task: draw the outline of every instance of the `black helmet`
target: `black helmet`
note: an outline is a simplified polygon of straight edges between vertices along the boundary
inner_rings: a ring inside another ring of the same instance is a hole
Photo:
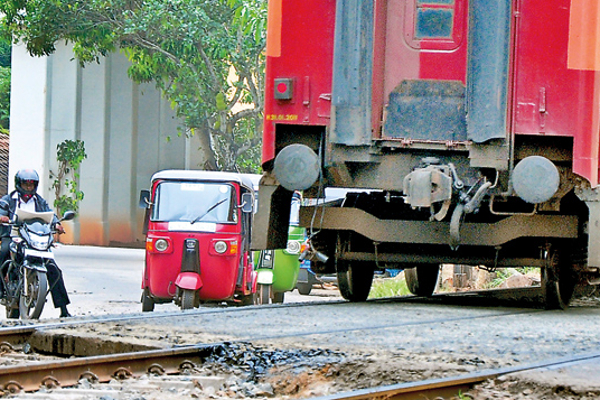
[[[18,192],[22,195],[27,195],[31,196],[36,193],[39,181],[39,177],[36,171],[32,169],[24,169],[18,171],[15,176],[15,187]],[[25,190],[22,186],[22,182],[23,183],[27,181],[34,182],[34,189],[29,191]]]

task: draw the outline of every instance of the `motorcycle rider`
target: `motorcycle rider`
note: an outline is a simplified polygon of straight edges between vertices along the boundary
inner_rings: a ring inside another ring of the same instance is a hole
[[[9,205],[9,210],[0,209],[0,222],[5,223],[10,221],[9,213],[11,216],[18,208],[32,212],[43,212],[52,211],[44,198],[37,193],[37,189],[39,181],[39,177],[36,171],[32,169],[23,169],[18,171],[14,178],[16,190],[6,195],[0,199],[6,201]],[[64,282],[61,270],[58,267],[55,262],[47,263],[47,274],[53,301],[55,308],[61,308],[60,318],[72,316],[67,310],[67,306],[70,302]],[[1,245],[0,248],[0,267],[9,257],[9,246],[11,242],[10,234],[11,230],[9,226],[3,225],[0,228]],[[58,221],[58,217],[54,216],[56,224],[55,228],[59,234],[64,233],[64,229]],[[0,279],[0,297],[4,300],[5,296],[4,285],[4,279]],[[6,271],[0,271],[3,278]]]

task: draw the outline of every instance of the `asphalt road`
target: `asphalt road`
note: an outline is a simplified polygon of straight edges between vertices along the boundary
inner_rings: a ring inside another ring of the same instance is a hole
[[[141,280],[144,261],[144,251],[139,249],[131,249],[59,245],[54,251],[57,262],[62,271],[71,302],[69,310],[74,316],[127,313],[141,311],[140,297],[141,293]],[[49,299],[42,314],[42,319],[58,317],[60,311],[55,308]]]
[[[140,249],[63,245],[59,244],[54,251],[57,262],[63,272],[65,283],[71,302],[68,310],[75,316],[100,315],[132,313],[141,312],[141,287],[142,271],[144,263],[144,250]],[[338,290],[313,290],[310,296],[302,296],[296,291],[285,293],[285,302],[300,302],[320,300],[332,298],[339,298]],[[40,319],[58,318],[59,310],[54,308],[52,300],[49,299]],[[170,312],[180,310],[175,304],[157,304],[154,312]]]

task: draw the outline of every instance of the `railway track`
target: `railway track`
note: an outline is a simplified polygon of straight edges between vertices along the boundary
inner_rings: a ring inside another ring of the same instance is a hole
[[[374,388],[341,393],[316,398],[313,400],[359,400],[378,399],[401,400],[424,399],[447,399],[469,390],[474,386],[487,380],[499,378],[500,376],[519,372],[534,371],[549,368],[559,368],[591,361],[600,361],[600,352],[586,354],[554,360],[544,361],[522,366],[483,371],[466,375],[415,382],[404,383]]]
[[[14,346],[24,344],[35,332],[47,330],[91,324],[122,323],[132,321],[143,321],[151,319],[155,319],[186,316],[191,318],[208,314],[245,312],[251,307],[216,307],[214,308],[202,308],[191,310],[162,313],[146,313],[116,316],[104,316],[87,318],[74,318],[49,322],[14,320],[14,326],[8,326],[0,327],[0,353],[13,350]],[[323,305],[328,304],[336,304],[346,303],[344,300],[334,301],[305,303],[287,304],[279,304],[274,307],[306,307]],[[259,306],[265,308],[274,306]]]
[[[112,379],[122,379],[145,374],[175,374],[193,370],[203,363],[207,357],[228,344],[222,343],[203,343],[203,344],[129,352],[118,354],[109,354],[58,360],[6,367],[0,367],[0,389],[13,393],[21,391],[34,391],[42,387],[70,387],[85,378],[95,382],[106,382]],[[502,312],[494,311],[482,315],[451,318],[440,318],[406,322],[393,323],[375,326],[354,327],[322,330],[317,329],[306,332],[283,333],[275,335],[256,334],[239,339],[238,343],[266,340],[280,338],[301,338],[305,336],[336,334],[342,334],[352,331],[368,331],[414,325],[432,325],[442,323],[464,322],[475,319],[500,317],[540,311],[535,310]],[[0,329],[0,350],[13,351],[19,346],[24,344],[36,333],[52,332],[53,329],[82,324],[121,323],[141,318],[145,316],[126,316],[118,318],[93,319],[81,321],[68,321]],[[236,312],[243,309],[223,309],[210,311],[223,313]],[[152,318],[166,318],[183,315],[170,313]],[[185,313],[189,316],[208,313],[201,311],[194,313]]]
[[[23,326],[8,327],[0,328],[0,353],[14,350],[14,348],[27,342],[34,333],[75,326],[79,325],[98,324],[123,323],[138,320],[178,317],[186,316],[191,318],[195,316],[220,313],[241,312],[250,308],[234,308],[208,311],[203,310],[197,311],[157,314],[149,316],[145,314],[141,315],[130,315],[119,317],[96,318],[45,323],[40,323]],[[437,324],[493,317],[509,316],[542,312],[542,310],[521,310],[519,311],[493,311],[488,314],[450,318],[445,317],[415,321],[393,323],[378,325],[371,325],[359,327],[343,328],[310,331],[303,333],[285,333],[270,335],[252,335],[239,340],[243,341],[262,340],[288,337],[338,333],[353,331],[395,328],[405,326]],[[308,306],[304,305],[292,305],[287,307]],[[272,307],[286,307],[286,305],[277,305]],[[342,301],[337,304],[349,304]],[[327,302],[326,305],[332,305],[332,302]],[[405,299],[410,302],[415,299]],[[315,306],[314,302],[309,306]]]
[[[148,373],[161,375],[166,374],[182,373],[192,370],[198,366],[222,344],[205,345],[187,346],[176,348],[162,349],[112,355],[96,356],[7,367],[0,367],[0,388],[10,393],[16,393],[22,391],[34,391],[42,387],[50,388],[73,386],[83,379],[93,382],[106,382],[114,378],[121,380]]]
[[[178,348],[82,358],[78,359],[45,362],[32,365],[0,368],[0,387],[6,392],[14,394],[23,391],[35,391],[42,387],[46,389],[63,388],[75,385],[84,380],[91,383],[106,382],[116,379],[121,381],[145,375],[160,376],[178,374],[189,374],[198,369],[205,359],[226,344],[220,343],[207,345],[185,346]],[[431,398],[447,399],[470,390],[474,385],[512,373],[570,366],[580,363],[600,360],[600,353],[595,352],[556,360],[544,361],[527,365],[483,371],[470,374],[446,378],[404,383],[339,393],[333,395],[315,398],[319,400],[346,400],[391,399],[401,400]]]
[[[229,344],[220,342],[166,348],[98,355],[85,357],[38,362],[34,364],[0,367],[0,389],[12,393],[21,391],[30,392],[43,388],[70,387],[85,379],[91,382],[107,382],[114,379],[136,378],[145,375],[157,375],[188,374],[201,366],[205,359]],[[123,324],[129,321],[177,317],[189,318],[212,314],[234,314],[252,311],[256,312],[256,306],[242,308],[207,308],[184,312],[142,314],[102,318],[93,318],[26,325],[0,329],[0,351],[13,351],[27,342],[32,335],[51,332],[55,329],[78,325],[97,324]],[[335,334],[342,335],[352,331],[383,330],[392,328],[450,323],[464,323],[476,319],[495,318],[525,314],[535,314],[545,311],[529,309],[530,310],[493,310],[475,315],[450,318],[439,317],[377,325],[342,327],[331,329],[315,329],[303,332],[284,332],[277,334],[266,334],[256,333],[239,339],[239,343],[282,338],[301,338],[307,336]],[[351,394],[350,396],[368,396],[351,398],[373,398],[382,396],[393,398],[411,398],[408,392],[421,390],[415,385],[403,384],[397,387],[380,388],[376,390],[400,390],[397,394],[386,393],[378,394],[372,389]],[[332,306],[349,303],[342,301],[320,303],[261,306],[261,310],[269,308]],[[475,384],[491,377],[484,374],[475,374],[466,381],[452,384],[462,390],[467,386]],[[437,380],[422,384],[433,385],[428,390],[455,390],[442,388],[447,380]],[[372,302],[412,302],[421,300],[413,298],[381,299]],[[489,374],[501,374],[522,369],[516,368],[491,372]],[[456,301],[456,296],[445,296],[451,303]],[[425,300],[425,301],[444,302],[443,298]],[[460,297],[473,297],[469,294]]]
[[[127,315],[84,318],[75,318],[67,320],[47,322],[17,321],[21,325],[0,327],[0,352],[11,350],[11,347],[25,343],[34,332],[44,330],[90,324],[115,323],[140,320],[187,316],[191,318],[202,315],[221,313],[242,313],[255,307],[203,307],[199,309],[164,313],[147,313]],[[539,288],[518,288],[514,289],[484,290],[478,291],[443,293],[428,297],[410,296],[381,298],[368,300],[369,303],[382,303],[397,302],[435,304],[453,304],[473,306],[519,306],[540,307],[538,301],[540,297]],[[325,305],[348,304],[346,300],[335,300],[333,301],[321,301],[306,303],[288,303],[273,305],[263,305],[257,307],[264,308],[282,308],[316,307]],[[532,310],[524,312],[537,312]],[[393,324],[388,327],[398,326]],[[425,321],[426,324],[432,321]],[[515,301],[516,297],[520,301]]]

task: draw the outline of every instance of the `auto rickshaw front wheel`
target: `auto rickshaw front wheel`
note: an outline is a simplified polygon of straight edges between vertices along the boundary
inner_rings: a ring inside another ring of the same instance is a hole
[[[259,305],[264,305],[269,304],[272,297],[273,292],[272,291],[272,285],[259,284],[257,285],[256,298],[256,304]]]
[[[259,304],[257,299],[258,287],[256,292],[248,295],[237,295],[236,298],[238,301],[234,302],[235,305],[240,306],[248,306],[252,305]]]
[[[184,289],[182,289],[181,298],[181,308],[182,310],[186,310],[191,309],[195,307],[197,292],[196,290]]]

